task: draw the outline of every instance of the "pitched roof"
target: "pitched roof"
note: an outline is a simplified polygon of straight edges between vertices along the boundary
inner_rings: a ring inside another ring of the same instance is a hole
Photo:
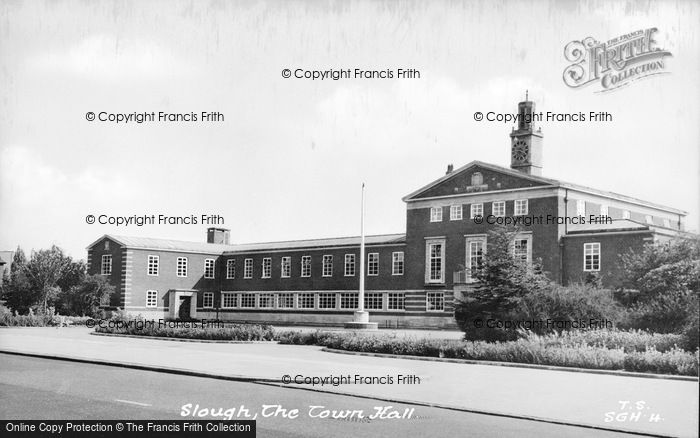
[[[180,251],[215,254],[226,253],[265,251],[281,249],[297,249],[316,248],[336,246],[360,246],[360,236],[333,238],[286,241],[227,245],[153,238],[111,235],[105,235],[88,246],[89,249],[105,238],[111,239],[123,246],[129,248]],[[387,235],[373,235],[365,237],[365,245],[400,244],[405,242],[405,234],[389,234]]]
[[[686,211],[680,210],[675,208],[653,203],[647,201],[613,192],[601,190],[581,185],[535,175],[526,174],[522,172],[508,168],[475,160],[411,193],[402,198],[405,203],[414,200],[417,196],[431,188],[436,186],[460,173],[464,172],[473,167],[478,166],[509,175],[542,183],[555,187],[563,188],[586,192],[605,197],[642,205],[683,215],[687,215]]]

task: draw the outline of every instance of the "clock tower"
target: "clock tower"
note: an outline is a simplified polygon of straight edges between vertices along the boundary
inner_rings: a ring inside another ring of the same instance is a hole
[[[515,126],[510,134],[511,140],[511,168],[527,174],[541,176],[542,170],[542,139],[543,135],[540,127],[535,131],[534,124],[536,117],[534,102],[528,100],[528,95],[526,91],[526,99],[518,104],[518,111],[517,130]]]

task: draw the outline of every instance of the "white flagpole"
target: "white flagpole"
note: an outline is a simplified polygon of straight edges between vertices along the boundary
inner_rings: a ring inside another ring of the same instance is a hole
[[[365,246],[364,223],[364,216],[365,202],[364,193],[365,185],[363,181],[362,185],[361,208],[361,230],[360,255],[360,274],[359,285],[358,308],[359,313],[364,311],[364,303],[365,281]]]

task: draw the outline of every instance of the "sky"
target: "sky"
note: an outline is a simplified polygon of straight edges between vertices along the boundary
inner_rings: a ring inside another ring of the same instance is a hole
[[[565,113],[608,111],[614,120],[600,123],[544,122],[544,176],[624,194],[687,211],[686,229],[699,230],[700,92],[697,74],[700,69],[700,5],[691,1],[606,2],[600,1],[443,1],[423,2],[379,1],[315,2],[293,1],[4,1],[0,2],[0,251],[20,246],[26,251],[58,245],[74,258],[86,258],[85,248],[104,234],[205,241],[207,225],[116,226],[86,223],[86,216],[221,215],[234,243],[242,243],[358,235],[360,226],[360,187],[366,183],[366,233],[405,233],[405,195],[444,175],[448,163],[458,168],[474,159],[508,167],[512,123],[475,121],[474,112],[514,113],[527,89],[538,110]],[[673,55],[665,58],[667,74],[649,77],[610,93],[596,93],[592,87],[568,88],[562,80],[565,44],[591,36],[602,41],[654,26],[657,44]],[[126,113],[156,111],[175,113],[222,112],[223,122],[121,124],[86,120],[86,112]],[[282,77],[283,69],[329,70],[346,68],[369,70],[408,68],[420,70],[420,78],[315,80]]]

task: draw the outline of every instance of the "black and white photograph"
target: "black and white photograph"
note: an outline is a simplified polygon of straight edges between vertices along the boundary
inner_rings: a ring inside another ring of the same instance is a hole
[[[95,437],[699,437],[700,341],[700,3],[693,0],[93,0],[0,0],[0,434],[4,437],[90,438]]]

